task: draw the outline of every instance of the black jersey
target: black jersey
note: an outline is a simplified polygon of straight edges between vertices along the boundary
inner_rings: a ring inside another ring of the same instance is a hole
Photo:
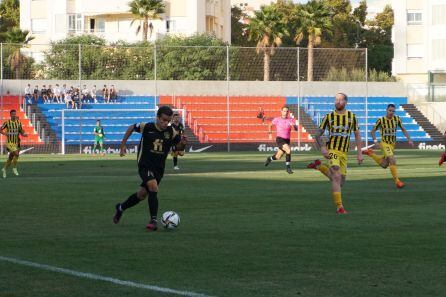
[[[171,147],[181,141],[181,135],[169,125],[166,130],[160,130],[155,123],[142,123],[134,125],[134,131],[142,134],[140,142],[138,146],[138,166],[153,169],[164,170],[166,159]]]
[[[177,126],[175,123],[171,123],[171,126],[181,135],[183,134],[184,130],[184,126],[180,121]]]

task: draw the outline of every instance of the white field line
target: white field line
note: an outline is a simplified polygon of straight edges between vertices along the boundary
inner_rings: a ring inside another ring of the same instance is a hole
[[[39,269],[58,273],[65,274],[77,277],[82,278],[107,282],[117,285],[124,286],[158,292],[190,297],[211,297],[211,296],[203,294],[187,291],[183,291],[167,288],[151,285],[122,280],[114,278],[91,273],[82,272],[58,267],[42,264],[32,262],[15,258],[10,257],[0,256],[0,261],[7,262],[19,265],[31,267]]]

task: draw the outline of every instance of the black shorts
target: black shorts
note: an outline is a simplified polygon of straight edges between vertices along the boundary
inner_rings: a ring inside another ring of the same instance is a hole
[[[285,139],[281,137],[276,137],[276,142],[278,147],[282,150],[283,145],[286,144],[290,145],[290,139]]]
[[[145,188],[148,192],[147,182],[154,179],[156,180],[158,185],[159,185],[163,176],[164,172],[165,171],[150,169],[146,167],[139,167],[138,170],[140,177],[142,181],[140,185],[140,186]]]

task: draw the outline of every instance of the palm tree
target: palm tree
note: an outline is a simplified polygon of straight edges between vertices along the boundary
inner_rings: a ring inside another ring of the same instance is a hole
[[[262,6],[260,10],[255,12],[255,16],[249,20],[250,22],[247,27],[248,35],[248,39],[257,42],[256,50],[258,54],[263,51],[264,59],[264,81],[270,81],[270,63],[271,57],[275,52],[275,48],[281,46],[283,37],[289,35],[286,24],[285,23],[283,14],[279,12],[277,8],[273,5],[268,6]]]
[[[11,71],[15,74],[15,79],[20,78],[20,71],[22,70],[22,66],[26,64],[28,58],[23,55],[20,50],[22,46],[27,44],[34,39],[27,30],[22,31],[19,27],[13,27],[11,30],[5,33],[5,40],[9,43],[16,43],[12,45],[14,49],[11,54],[8,58],[8,62],[10,66]]]
[[[314,60],[313,55],[315,46],[320,45],[321,41],[321,37],[324,32],[330,32],[332,24],[329,11],[322,1],[312,0],[305,5],[301,6],[297,6],[297,10],[296,14],[299,22],[299,26],[296,32],[295,40],[298,45],[306,36],[308,39],[308,58],[307,81],[313,81],[313,66]]]
[[[129,3],[130,11],[135,17],[131,24],[132,26],[135,21],[142,21],[142,27],[141,24],[137,27],[136,35],[142,30],[142,41],[147,41],[149,30],[150,32],[150,37],[152,36],[153,28],[152,24],[149,20],[161,19],[161,14],[165,13],[165,5],[162,0],[134,0]]]

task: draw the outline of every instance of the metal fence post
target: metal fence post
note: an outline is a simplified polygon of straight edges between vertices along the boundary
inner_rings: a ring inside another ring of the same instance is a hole
[[[1,122],[3,122],[3,43],[0,43],[0,109],[1,113],[0,118]],[[0,155],[3,155],[3,136],[4,135],[0,134]]]
[[[365,81],[366,87],[365,94],[366,112],[366,126],[365,133],[366,131],[365,140],[365,145],[367,148],[368,144],[368,50],[369,49],[365,48],[365,77],[366,83]]]
[[[300,47],[298,47],[297,50],[297,66],[296,64],[297,70],[297,86],[298,84],[297,93],[297,99],[298,107],[297,105],[298,113],[298,146],[299,150],[298,148],[299,151],[301,147],[301,133],[302,125],[300,117]]]
[[[155,97],[155,104],[157,104],[158,91],[157,78],[157,46],[155,42],[154,47],[154,79]]]
[[[62,109],[61,114],[62,125],[61,130],[62,128],[61,135],[61,154],[64,155],[65,155],[65,111],[66,110]]]
[[[227,100],[227,151],[230,152],[230,98],[229,94],[230,88],[229,82],[230,80],[229,69],[230,71],[229,64],[229,47],[227,44],[226,49],[226,67],[227,75],[226,79],[227,83],[227,94],[226,92]]]
[[[78,59],[79,60],[78,63],[79,63],[78,68],[78,72],[79,88],[79,93],[81,90],[81,76],[82,68],[81,64],[82,60],[81,55],[81,44],[78,44],[78,56],[79,54]],[[79,94],[79,101],[81,97]]]

